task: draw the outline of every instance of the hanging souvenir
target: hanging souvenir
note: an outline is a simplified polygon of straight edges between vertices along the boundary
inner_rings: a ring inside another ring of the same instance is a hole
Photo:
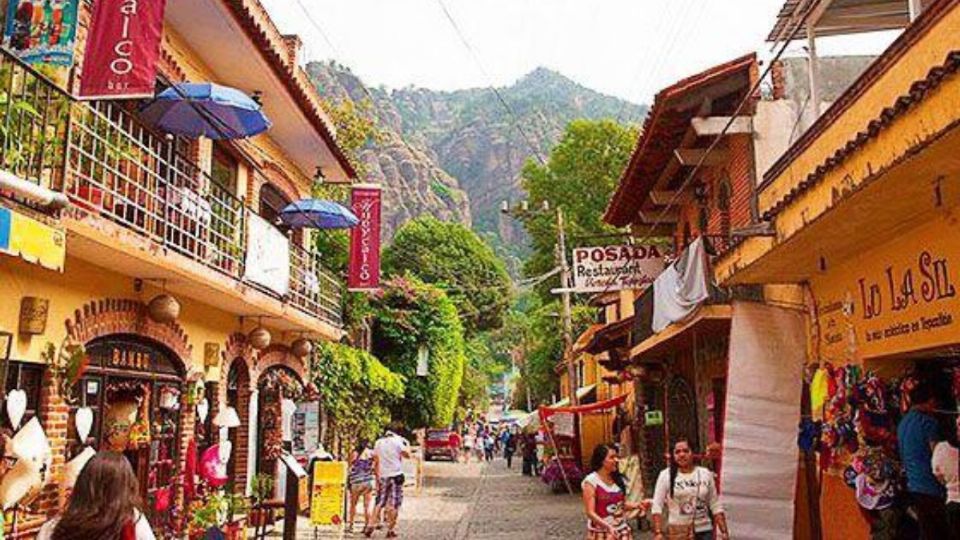
[[[81,443],[85,442],[92,428],[94,417],[93,410],[88,407],[83,407],[76,410],[74,421],[79,440]]]
[[[43,479],[40,468],[38,468],[28,460],[19,460],[6,473],[0,481],[0,506],[4,511],[8,510],[21,503],[26,504],[41,492],[43,484]]]
[[[220,456],[220,445],[216,443],[203,452],[200,462],[200,475],[212,488],[220,487],[226,484],[228,479],[227,472],[227,463]]]
[[[11,452],[19,461],[28,461],[39,470],[50,463],[52,456],[50,444],[37,418],[34,417],[22,428],[15,434],[11,441]]]
[[[209,404],[208,400],[204,397],[197,403],[196,408],[198,419],[201,424],[205,423],[209,412]]]
[[[25,391],[19,389],[15,389],[8,392],[6,399],[6,408],[7,416],[14,431],[18,430],[21,424],[22,419],[25,413],[27,404],[27,397]]]

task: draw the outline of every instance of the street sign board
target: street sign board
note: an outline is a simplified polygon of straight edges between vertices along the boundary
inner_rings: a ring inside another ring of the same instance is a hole
[[[627,289],[643,289],[650,285],[663,270],[665,266],[665,249],[655,244],[639,244],[575,248],[573,252],[573,271],[575,292],[582,293],[617,291]]]

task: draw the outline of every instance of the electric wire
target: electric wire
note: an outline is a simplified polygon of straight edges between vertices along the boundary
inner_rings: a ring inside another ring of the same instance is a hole
[[[654,230],[659,226],[671,207],[675,205],[679,197],[695,178],[700,171],[707,158],[715,149],[723,139],[747,104],[753,99],[761,84],[770,74],[774,66],[786,50],[789,44],[795,37],[816,6],[816,2],[810,2],[799,21],[774,57],[768,64],[761,75],[740,101],[734,112],[727,121],[721,131],[700,156],[693,168],[683,181],[642,237],[641,242],[650,239]]]
[[[467,50],[483,76],[487,79],[489,89],[511,118],[514,127],[518,132],[541,166],[546,166],[546,163],[541,154],[540,150],[532,142],[520,124],[520,120],[514,109],[504,98],[500,91],[490,82],[491,78],[480,60],[478,55],[463,32],[451,13],[448,9],[443,0],[437,0],[438,3],[446,19],[450,24]]]

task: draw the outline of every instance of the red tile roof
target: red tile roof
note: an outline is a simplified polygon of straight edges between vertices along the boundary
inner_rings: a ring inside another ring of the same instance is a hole
[[[621,178],[617,189],[607,208],[603,219],[609,224],[620,227],[630,224],[651,189],[690,126],[690,122],[697,112],[696,107],[677,108],[679,99],[690,95],[726,78],[747,73],[757,65],[756,55],[751,53],[682,80],[662,90],[656,95],[653,106],[646,119],[636,147]]]

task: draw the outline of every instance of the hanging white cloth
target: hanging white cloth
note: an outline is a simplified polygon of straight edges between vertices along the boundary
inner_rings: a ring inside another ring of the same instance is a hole
[[[671,324],[685,319],[703,302],[709,299],[708,264],[703,238],[699,237],[683,251],[679,259],[665,269],[654,282],[654,307],[652,327],[657,334]]]

